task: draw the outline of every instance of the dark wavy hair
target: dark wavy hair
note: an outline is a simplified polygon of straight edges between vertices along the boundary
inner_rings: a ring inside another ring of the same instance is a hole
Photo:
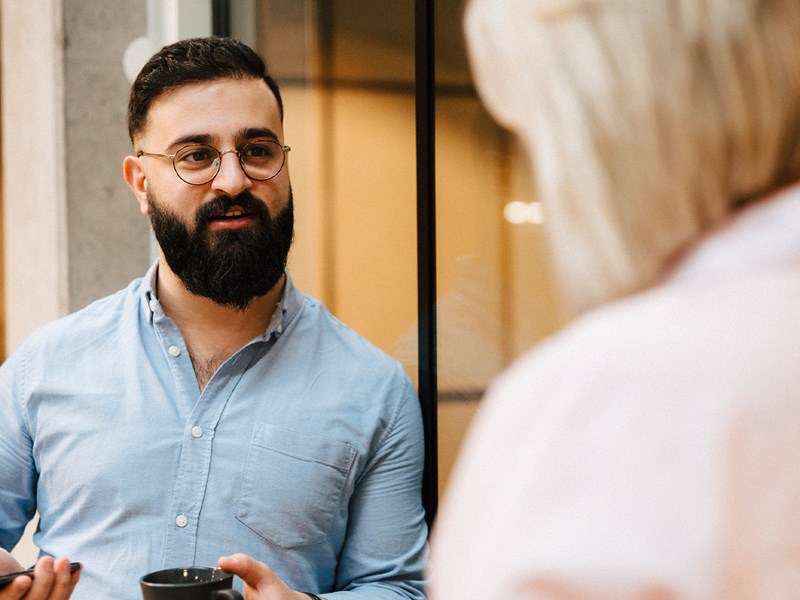
[[[154,99],[166,92],[189,84],[210,81],[222,78],[245,79],[263,79],[276,98],[282,121],[284,112],[278,84],[270,75],[264,61],[248,46],[235,39],[222,37],[189,38],[166,46],[152,56],[142,68],[132,86],[128,103],[127,124],[131,141],[144,129],[150,105]]]

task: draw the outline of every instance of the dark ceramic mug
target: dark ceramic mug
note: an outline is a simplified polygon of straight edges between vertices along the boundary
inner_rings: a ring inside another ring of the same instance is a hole
[[[140,578],[140,584],[144,600],[243,600],[242,595],[237,591],[232,589],[233,575],[218,568],[193,566],[168,569],[151,573]]]

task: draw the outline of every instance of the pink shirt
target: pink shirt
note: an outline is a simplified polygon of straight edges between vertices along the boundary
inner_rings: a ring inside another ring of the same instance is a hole
[[[661,286],[589,312],[524,357],[492,386],[466,442],[435,524],[432,543],[430,598],[435,600],[596,599],[763,599],[800,598],[800,187],[793,187],[744,211],[693,249]]]

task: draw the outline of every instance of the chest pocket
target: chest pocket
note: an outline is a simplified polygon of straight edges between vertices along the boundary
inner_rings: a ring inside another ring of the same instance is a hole
[[[266,424],[257,423],[251,441],[239,499],[236,508],[236,519],[259,535],[273,543],[285,548],[293,548],[321,543],[329,533],[334,518],[342,500],[343,490],[357,453],[355,448],[346,443],[319,437]]]

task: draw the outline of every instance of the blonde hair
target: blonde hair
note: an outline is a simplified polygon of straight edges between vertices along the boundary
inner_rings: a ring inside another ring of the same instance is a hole
[[[529,151],[540,198],[543,202],[557,269],[570,296],[584,307],[652,285],[671,260],[738,207],[800,178],[800,0],[470,0],[465,21],[473,71],[481,97],[497,119],[519,134]]]

